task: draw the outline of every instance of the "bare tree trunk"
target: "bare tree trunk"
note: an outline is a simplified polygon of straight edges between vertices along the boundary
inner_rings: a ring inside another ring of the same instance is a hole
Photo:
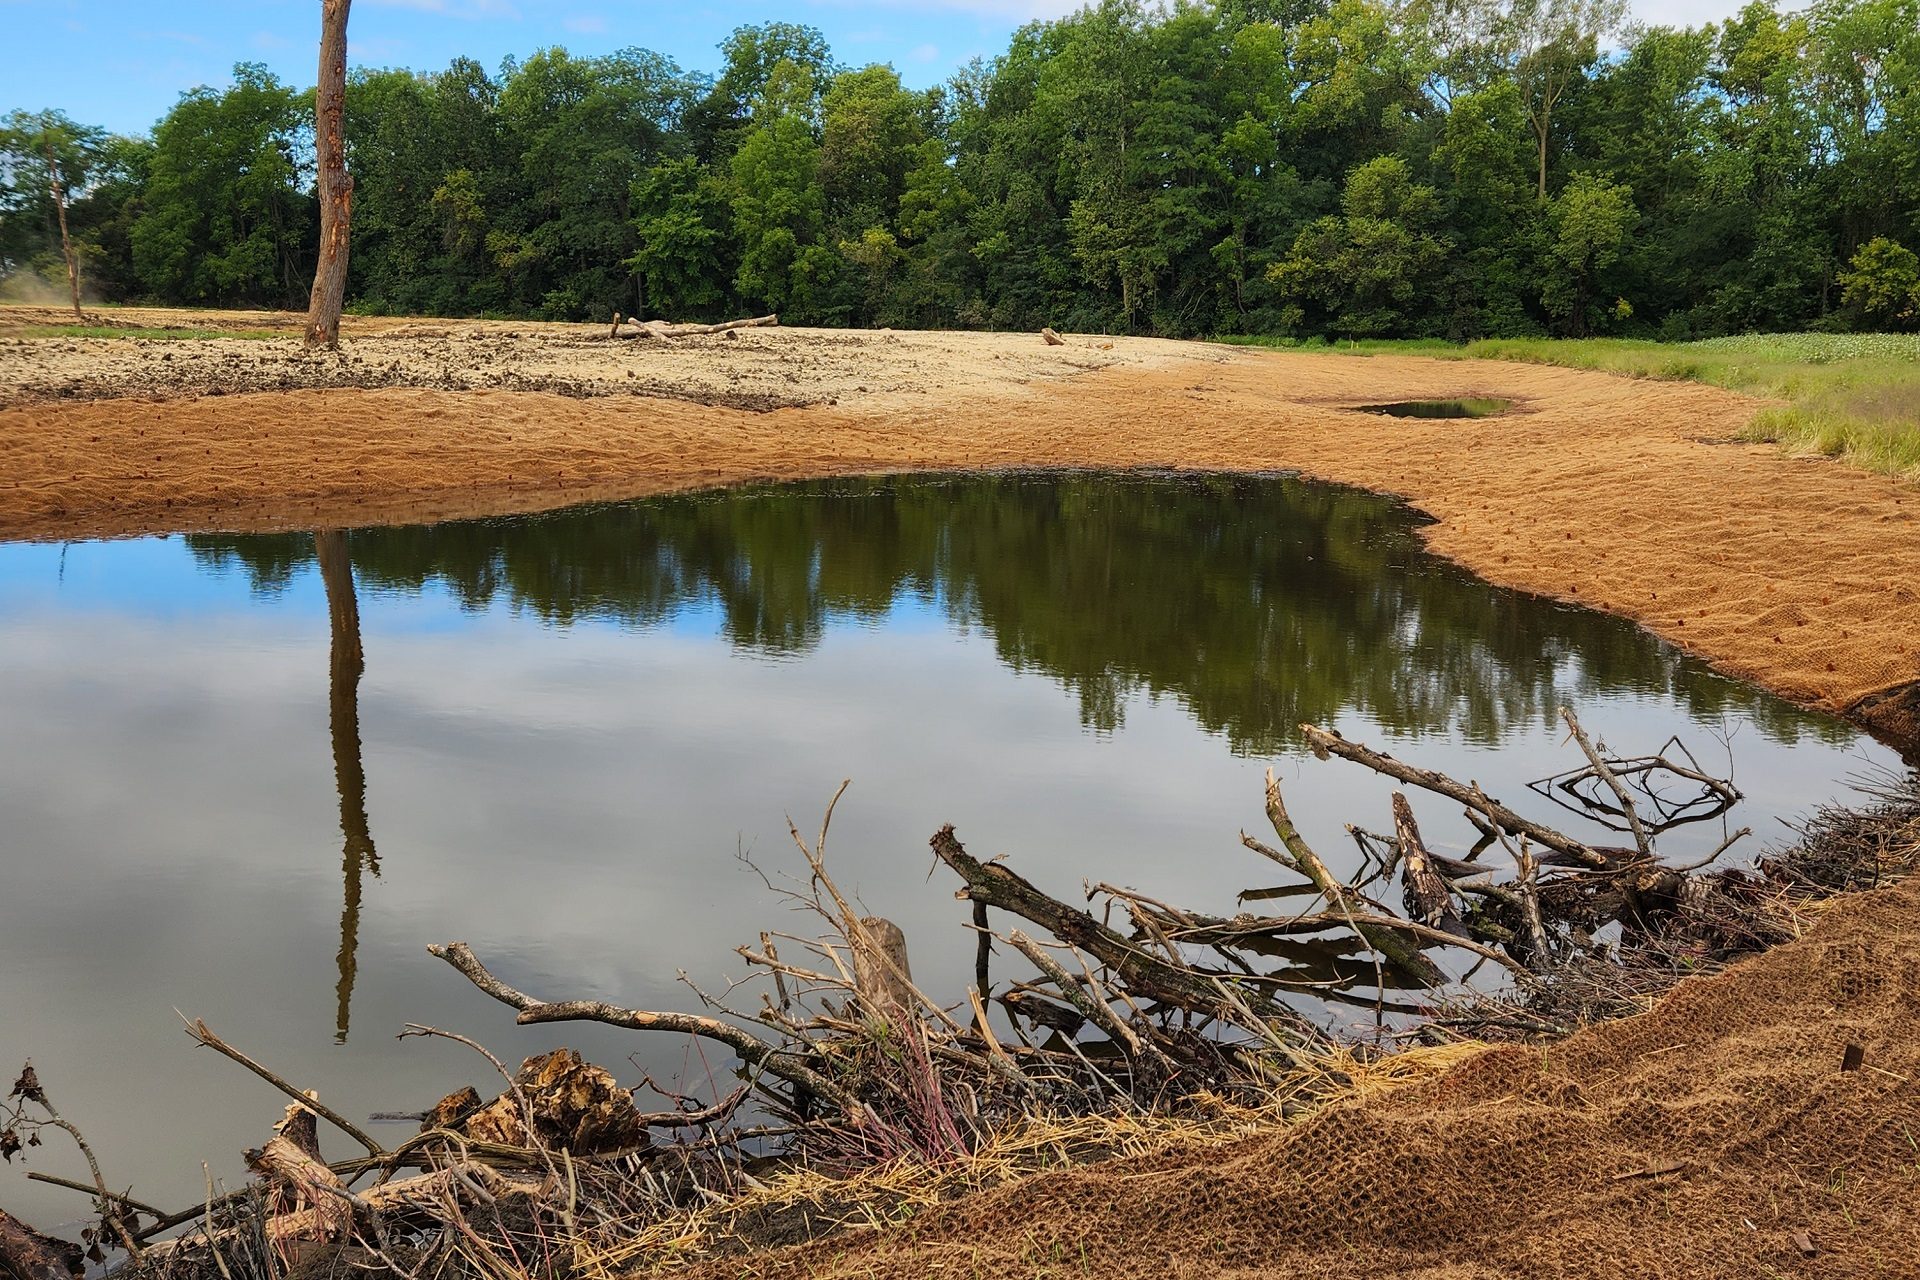
[[[353,182],[345,167],[343,120],[347,24],[351,0],[322,0],[322,30],[316,98],[316,161],[321,220],[319,252],[304,339],[308,348],[337,346],[346,281]]]
[[[77,322],[84,324],[85,320],[81,305],[78,281],[78,264],[70,239],[63,186],[60,178],[51,135],[50,131],[43,136],[50,192],[56,208],[64,259],[69,281],[73,308]]]
[[[1538,175],[1537,196],[1542,203],[1548,199],[1548,162],[1550,138],[1550,108],[1543,108],[1535,128],[1537,145]]]

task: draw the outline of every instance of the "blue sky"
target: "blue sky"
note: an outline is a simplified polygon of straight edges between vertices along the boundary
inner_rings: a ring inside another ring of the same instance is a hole
[[[653,0],[355,0],[351,22],[350,57],[355,65],[439,69],[461,54],[495,67],[502,58],[557,44],[584,55],[635,45],[656,49],[691,69],[714,70],[717,43],[736,25],[775,19],[804,22],[822,28],[842,62],[891,62],[915,88],[939,82],[970,57],[998,53],[1012,29],[1032,18],[1056,16],[1079,6],[1077,0],[695,0],[663,4]],[[314,77],[319,4],[307,0],[0,0],[0,49],[5,49],[0,109],[57,107],[81,121],[128,133],[146,130],[187,88],[226,84],[235,61],[262,61],[285,79],[304,86]],[[1637,0],[1635,14],[1647,22],[1695,23],[1734,12],[1739,0]]]

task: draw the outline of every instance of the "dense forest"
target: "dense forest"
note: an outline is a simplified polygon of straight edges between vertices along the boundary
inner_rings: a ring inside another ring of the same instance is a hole
[[[784,22],[739,28],[722,45],[718,75],[693,72],[642,48],[584,57],[553,47],[490,70],[463,58],[440,72],[357,69],[347,89],[349,165],[356,181],[349,299],[358,311],[604,319],[613,310],[683,319],[775,310],[794,323],[1359,336],[1625,333],[1680,338],[1738,331],[1915,326],[1920,306],[1920,0],[1818,0],[1799,13],[1756,2],[1722,25],[1691,30],[1623,25],[1617,0],[1179,0],[1104,0],[1067,18],[1023,26],[1003,53],[928,91],[908,91],[890,66],[842,67],[817,30]],[[302,306],[315,258],[311,93],[243,63],[229,88],[187,91],[147,137],[116,137],[53,112],[14,112],[0,134],[0,290],[63,279],[52,185],[64,192],[92,297],[202,305]]]

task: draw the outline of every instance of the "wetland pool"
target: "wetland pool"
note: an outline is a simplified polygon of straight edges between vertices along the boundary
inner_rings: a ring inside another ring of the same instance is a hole
[[[352,1116],[423,1108],[465,1082],[489,1092],[484,1064],[459,1045],[393,1038],[411,1020],[473,1035],[508,1061],[565,1042],[634,1082],[645,1071],[706,1094],[727,1064],[687,1042],[584,1026],[527,1028],[424,951],[427,943],[464,938],[503,980],[542,997],[597,997],[636,1007],[694,1009],[681,969],[711,990],[746,968],[731,949],[769,929],[812,930],[751,871],[792,872],[787,815],[810,834],[843,777],[828,857],[842,886],[905,929],[920,986],[959,999],[971,974],[974,940],[925,842],[942,823],[1064,899],[1097,880],[1231,915],[1237,894],[1276,883],[1236,836],[1262,825],[1261,772],[1277,769],[1305,834],[1336,864],[1353,864],[1345,823],[1386,827],[1388,786],[1355,766],[1307,756],[1294,726],[1311,721],[1464,778],[1546,820],[1588,830],[1525,789],[1574,760],[1554,716],[1564,702],[1621,754],[1651,752],[1676,733],[1716,773],[1727,764],[1749,799],[1729,818],[1663,836],[1672,857],[1711,850],[1732,824],[1756,827],[1755,851],[1891,755],[1847,726],[1723,677],[1623,620],[1491,587],[1421,549],[1416,515],[1386,498],[1274,476],[1026,473],[843,480],[682,495],[512,519],[333,532],[0,546],[0,1069],[31,1056],[61,1108],[88,1133],[112,1182],[169,1207],[201,1196],[201,1158],[231,1181],[282,1109],[278,1094],[182,1035],[176,1007]],[[79,1219],[85,1198],[23,1181],[0,1171],[0,1205],[48,1228]],[[1450,805],[1413,797],[1431,844],[1458,852],[1473,836]],[[49,1146],[32,1166],[73,1176],[78,1156]]]

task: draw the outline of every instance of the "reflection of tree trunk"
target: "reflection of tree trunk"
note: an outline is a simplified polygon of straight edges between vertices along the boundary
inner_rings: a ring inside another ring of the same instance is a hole
[[[365,782],[358,714],[358,683],[364,667],[357,602],[346,535],[338,529],[314,533],[317,557],[328,603],[331,639],[330,672],[330,730],[343,838],[344,900],[338,966],[336,1041],[345,1042],[349,1027],[351,998],[354,984],[363,868],[379,875],[379,865],[366,814]]]

